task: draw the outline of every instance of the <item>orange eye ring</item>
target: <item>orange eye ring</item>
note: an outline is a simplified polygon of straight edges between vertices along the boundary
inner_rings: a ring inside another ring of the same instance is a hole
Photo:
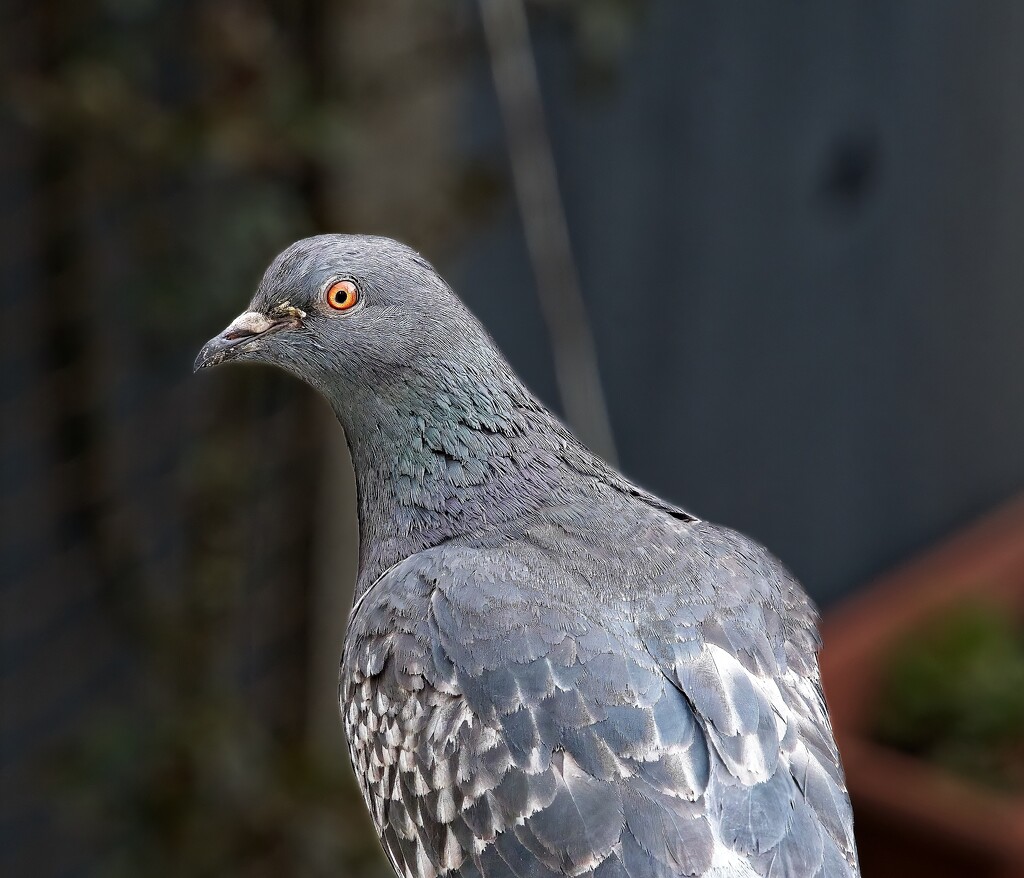
[[[341,311],[349,310],[359,302],[359,293],[355,284],[349,280],[338,280],[331,283],[326,289],[325,296],[327,304],[333,309]]]

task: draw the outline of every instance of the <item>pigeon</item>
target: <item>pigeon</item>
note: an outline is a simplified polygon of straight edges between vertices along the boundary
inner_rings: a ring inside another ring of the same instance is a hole
[[[234,360],[280,366],[324,394],[345,431],[356,475],[359,521],[359,568],[341,662],[339,698],[351,763],[388,860],[401,878],[579,878],[754,878],[836,878],[859,875],[851,807],[821,685],[815,609],[797,581],[764,547],[731,529],[708,523],[639,487],[589,451],[523,384],[480,323],[423,257],[403,244],[380,236],[320,235],[291,244],[269,266],[247,310],[201,349],[195,370]]]

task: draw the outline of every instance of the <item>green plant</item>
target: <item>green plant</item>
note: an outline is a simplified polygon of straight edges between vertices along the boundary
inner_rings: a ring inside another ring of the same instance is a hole
[[[923,625],[892,653],[884,669],[874,726],[876,738],[886,744],[994,788],[1009,792],[1024,792],[1024,626],[1003,609],[978,602],[955,607]]]

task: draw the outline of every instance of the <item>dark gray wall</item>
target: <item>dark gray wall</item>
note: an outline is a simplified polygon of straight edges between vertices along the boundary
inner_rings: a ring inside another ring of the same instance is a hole
[[[536,20],[547,109],[584,288],[592,316],[623,469],[635,479],[707,518],[730,524],[759,538],[790,564],[822,604],[1024,486],[1024,5],[1016,3],[864,2],[711,4],[663,0],[651,3],[612,93],[580,101],[557,27]],[[517,217],[511,209],[497,230],[484,234],[452,277],[535,390],[548,401],[556,396]],[[498,121],[486,69],[481,68],[468,115],[500,150]]]

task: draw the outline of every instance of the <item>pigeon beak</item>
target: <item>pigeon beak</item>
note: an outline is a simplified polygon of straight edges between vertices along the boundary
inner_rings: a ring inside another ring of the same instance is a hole
[[[208,341],[199,352],[194,364],[194,371],[217,365],[233,358],[233,351],[248,342],[283,328],[293,328],[301,324],[298,318],[291,314],[281,319],[272,319],[261,313],[249,310],[240,315],[221,333]]]

